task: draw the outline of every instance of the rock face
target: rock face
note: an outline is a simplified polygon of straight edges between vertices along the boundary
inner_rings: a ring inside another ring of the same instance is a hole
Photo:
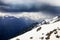
[[[60,17],[58,16],[52,19],[52,20],[48,21],[52,23],[49,23],[49,24],[43,24],[43,25],[39,25],[35,28],[21,35],[18,36],[10,39],[8,40],[17,40],[18,39],[18,40],[60,40]],[[53,22],[52,22],[53,21]]]

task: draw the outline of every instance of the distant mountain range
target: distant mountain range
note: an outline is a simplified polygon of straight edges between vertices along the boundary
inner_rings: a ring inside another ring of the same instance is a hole
[[[11,38],[10,40],[60,40],[60,16],[57,16],[55,17],[49,21],[47,22],[46,20],[45,22],[43,21],[43,22],[41,22],[40,24],[38,24],[36,28],[33,28],[33,29],[21,35],[19,35],[13,38]],[[40,25],[41,23],[43,23],[43,25]],[[44,23],[43,22],[44,22]]]
[[[28,28],[32,26],[29,25],[33,25],[31,24],[35,23],[35,21],[27,17],[23,17],[17,18],[13,16],[6,16],[2,17],[1,15],[0,20],[0,33],[1,37],[0,35],[0,40],[6,40],[10,38],[18,35],[21,34],[26,33],[24,32],[28,31]]]

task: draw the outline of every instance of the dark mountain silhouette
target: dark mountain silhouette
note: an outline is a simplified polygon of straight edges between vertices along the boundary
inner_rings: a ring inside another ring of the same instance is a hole
[[[18,35],[20,35],[32,29],[33,28],[35,27],[33,25],[37,25],[33,22],[33,20],[29,19],[27,20],[24,17],[21,17],[21,18],[17,18],[13,16],[4,16],[4,17],[0,17],[0,40],[7,40]],[[32,25],[32,24],[34,24]]]

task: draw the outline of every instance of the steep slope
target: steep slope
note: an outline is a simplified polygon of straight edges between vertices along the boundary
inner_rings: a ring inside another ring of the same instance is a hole
[[[26,34],[20,35],[9,40],[60,40],[60,21],[56,21],[58,22],[48,24],[40,25],[38,25],[38,27],[33,29],[33,30],[30,31],[25,33]]]

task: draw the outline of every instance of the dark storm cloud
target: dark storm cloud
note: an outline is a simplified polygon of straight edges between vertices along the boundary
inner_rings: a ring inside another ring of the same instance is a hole
[[[30,5],[20,4],[20,5],[7,5],[7,4],[2,4],[0,3],[1,5],[0,5],[0,10],[5,11],[5,12],[37,12],[37,11],[40,11],[40,5],[37,5],[37,4],[36,5],[35,4],[29,4]],[[37,6],[39,6],[37,7]],[[37,6],[36,5],[37,5]]]
[[[0,11],[3,12],[37,12],[41,11],[44,12],[48,12],[52,14],[60,14],[60,7],[58,6],[54,6],[42,3],[34,3],[26,5],[27,4],[17,4],[19,5],[15,4],[16,5],[10,4],[5,4],[2,2],[0,2]],[[38,5],[39,4],[41,5]]]
[[[60,7],[58,6],[47,5],[43,5],[41,8],[41,9],[42,12],[46,12],[54,15],[57,14],[55,15],[60,15]]]

